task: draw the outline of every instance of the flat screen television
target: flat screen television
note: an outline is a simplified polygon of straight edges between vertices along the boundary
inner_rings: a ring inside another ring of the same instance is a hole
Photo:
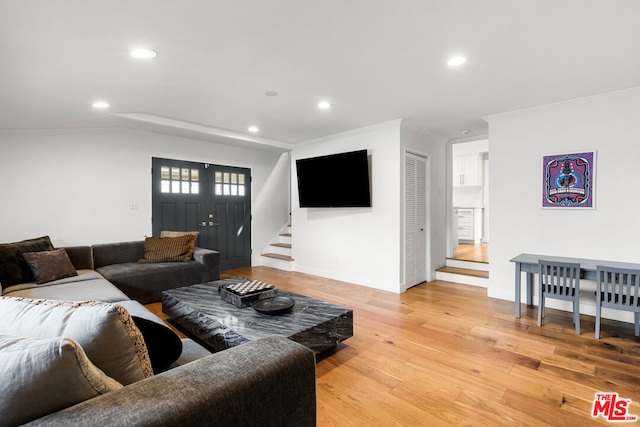
[[[371,207],[369,171],[369,164],[367,150],[356,151],[296,160],[297,178],[300,208],[308,208]]]

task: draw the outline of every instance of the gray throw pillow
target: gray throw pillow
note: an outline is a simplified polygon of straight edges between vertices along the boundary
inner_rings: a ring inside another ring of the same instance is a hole
[[[0,244],[0,282],[5,287],[23,283],[34,282],[34,276],[31,269],[22,256],[23,253],[27,252],[50,251],[54,249],[49,237],[49,235],[37,238],[11,243]]]
[[[56,280],[69,277],[77,276],[78,274],[65,250],[63,249],[57,249],[52,251],[31,252],[23,253],[22,255],[31,269],[38,284],[44,284]]]
[[[91,361],[107,375],[124,385],[152,376],[153,372],[147,348],[143,337],[127,310],[120,305],[93,301],[79,302],[44,300],[16,297],[0,297],[0,311],[2,318],[0,325],[0,334],[36,338],[66,337],[75,340],[83,349]]]
[[[20,425],[83,401],[122,387],[118,382],[107,376],[99,369],[92,364],[81,347],[73,340],[65,338],[34,339],[0,335],[0,424],[9,426]]]

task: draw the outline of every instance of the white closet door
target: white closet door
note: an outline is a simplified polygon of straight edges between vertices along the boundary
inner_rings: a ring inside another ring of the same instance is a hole
[[[427,280],[427,208],[426,204],[427,186],[427,162],[426,158],[407,152],[405,156],[405,278],[404,283],[407,288],[423,282]]]

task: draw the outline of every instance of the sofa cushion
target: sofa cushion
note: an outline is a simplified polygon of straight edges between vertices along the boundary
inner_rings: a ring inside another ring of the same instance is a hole
[[[121,302],[129,299],[126,295],[97,272],[90,270],[79,270],[77,276],[57,280],[40,285],[34,282],[26,283],[12,286],[4,289],[3,296],[43,299],[73,301],[83,301],[94,300],[104,302]]]
[[[48,414],[108,392],[122,388],[121,384],[107,376],[90,361],[81,347],[73,340],[59,337],[42,339],[35,339],[0,335],[0,410],[3,425],[19,425]]]
[[[146,237],[144,245],[144,256],[137,262],[142,263],[177,262],[187,262],[192,259],[196,237],[192,234],[184,234],[186,235],[175,237]]]
[[[27,252],[50,251],[54,249],[48,235],[42,237],[11,243],[0,244],[0,283],[5,287],[12,285],[28,282],[35,280],[34,276],[31,269],[21,254]]]
[[[97,244],[91,247],[94,265],[93,267],[96,271],[101,267],[115,264],[137,262],[140,258],[144,256],[144,243],[143,239],[138,241],[119,242],[115,243]]]
[[[30,267],[38,284],[42,284],[67,277],[77,276],[78,274],[65,250],[61,248],[52,251],[28,252],[22,254],[25,260]]]
[[[145,304],[161,300],[162,291],[204,282],[207,271],[205,265],[195,261],[188,262],[146,263],[126,263],[109,265],[96,269],[102,275],[130,298]]]
[[[126,309],[119,305],[92,301],[86,302],[55,301],[13,297],[0,297],[0,311],[2,318],[0,325],[0,334],[38,338],[65,337],[73,339],[83,348],[90,360],[108,376],[125,385],[152,376],[153,372],[144,339]]]

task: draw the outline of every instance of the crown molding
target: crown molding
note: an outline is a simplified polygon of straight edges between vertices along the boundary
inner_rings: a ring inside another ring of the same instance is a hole
[[[632,94],[640,94],[640,86],[626,89],[578,98],[524,109],[515,110],[507,112],[484,116],[481,118],[491,124],[491,121],[517,117],[522,115],[556,109],[564,107],[593,101],[602,99],[620,97],[626,96]]]

